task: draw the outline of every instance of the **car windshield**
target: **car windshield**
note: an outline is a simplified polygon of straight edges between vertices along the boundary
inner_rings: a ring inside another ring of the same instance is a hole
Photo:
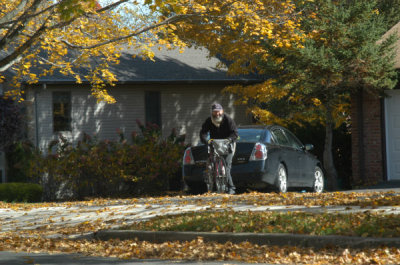
[[[257,142],[264,141],[263,137],[265,133],[266,132],[262,129],[246,128],[244,128],[240,129],[239,127],[238,132],[239,137],[238,142]]]

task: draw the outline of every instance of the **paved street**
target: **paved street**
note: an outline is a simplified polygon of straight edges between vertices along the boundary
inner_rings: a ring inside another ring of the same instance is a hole
[[[89,257],[76,254],[44,254],[24,253],[4,252],[0,252],[0,265],[24,265],[28,264],[47,265],[81,265],[85,264],[100,265],[155,265],[168,264],[191,265],[215,265],[252,264],[254,263],[226,262],[214,262],[192,261],[176,261],[154,260],[123,260],[115,258]]]

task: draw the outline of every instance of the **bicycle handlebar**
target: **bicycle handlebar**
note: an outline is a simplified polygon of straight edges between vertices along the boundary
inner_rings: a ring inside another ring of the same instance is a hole
[[[223,138],[225,139],[210,139],[208,140],[208,144],[211,144],[212,142],[227,143],[231,143],[232,141],[232,140],[228,138]]]

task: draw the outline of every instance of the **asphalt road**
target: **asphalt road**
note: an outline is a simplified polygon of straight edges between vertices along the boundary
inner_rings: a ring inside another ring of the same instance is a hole
[[[187,261],[178,261],[156,260],[123,260],[115,258],[89,257],[76,254],[44,254],[26,253],[4,252],[0,252],[0,265],[25,265],[29,264],[40,265],[142,265],[140,264],[149,265],[174,264],[185,265],[210,265],[251,264],[255,263],[243,263],[227,261],[221,262]]]

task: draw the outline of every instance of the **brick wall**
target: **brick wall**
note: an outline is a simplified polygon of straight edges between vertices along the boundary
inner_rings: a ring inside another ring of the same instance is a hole
[[[352,100],[352,107],[351,111],[352,123],[352,164],[353,178],[352,183],[353,185],[364,184],[373,184],[384,180],[385,176],[383,162],[383,154],[384,150],[382,137],[384,133],[382,126],[382,119],[383,115],[382,110],[382,100],[378,97],[365,93],[362,95],[353,95]],[[362,149],[360,151],[360,139],[362,133],[363,139]],[[362,117],[363,122],[358,121]],[[363,113],[360,114],[361,108]],[[360,100],[362,100],[362,104],[360,104]]]

